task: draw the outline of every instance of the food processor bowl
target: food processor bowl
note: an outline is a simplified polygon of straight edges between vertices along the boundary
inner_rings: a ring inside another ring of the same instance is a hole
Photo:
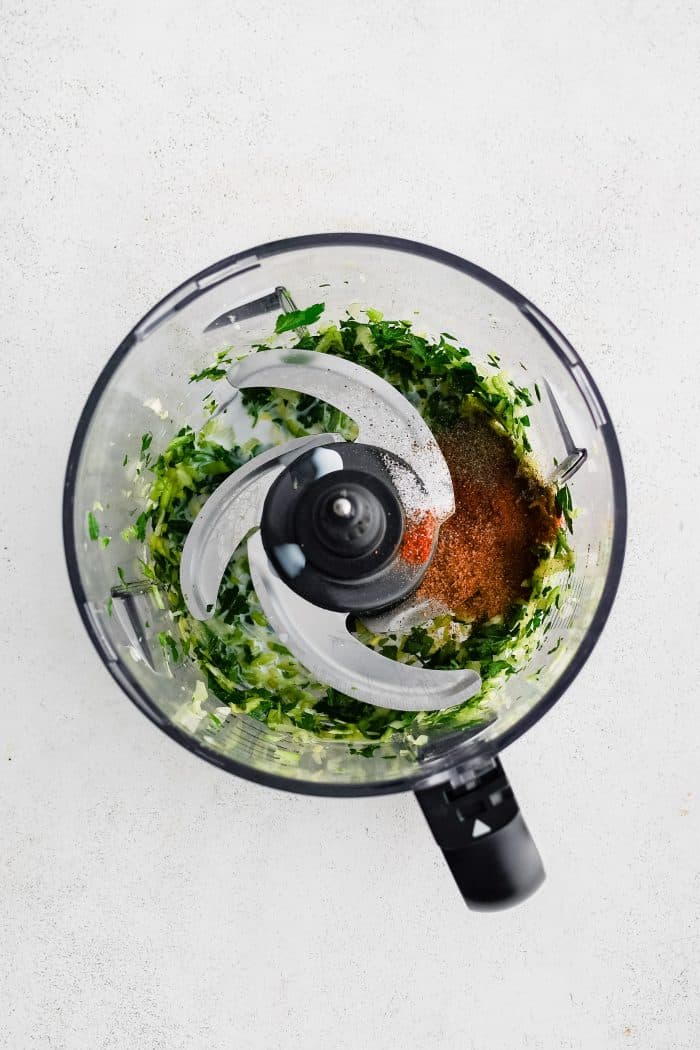
[[[496,755],[542,716],[562,694],[590,654],[610,611],[622,568],[626,526],[625,484],[619,447],[605,404],[580,356],[545,315],[506,283],[460,257],[409,240],[362,234],[321,234],[268,243],[236,254],[204,270],[170,293],[133,328],[108,361],[88,398],[73,441],[66,474],[63,518],[66,556],[75,599],[89,635],[112,676],[145,714],[180,744],[227,771],[275,787],[316,794],[359,795],[414,789],[469,903],[480,908],[513,902],[541,881],[541,866]],[[172,626],[166,598],[142,582],[143,547],[122,541],[121,533],[132,524],[139,482],[128,465],[138,460],[143,433],[151,434],[151,452],[156,456],[185,424],[199,430],[208,419],[199,386],[188,382],[190,375],[209,365],[217,352],[231,345],[237,358],[270,339],[277,315],[291,303],[300,306],[325,302],[324,324],[345,317],[347,309],[376,308],[388,318],[411,320],[417,332],[451,332],[469,349],[477,366],[491,359],[539,394],[529,412],[532,452],[544,475],[568,484],[577,513],[571,540],[576,564],[541,646],[483,707],[478,706],[455,728],[402,735],[372,748],[273,728],[245,714],[212,719],[191,704],[199,676],[195,665],[186,661],[172,667],[159,638]],[[91,540],[86,522],[96,507],[108,546]]]

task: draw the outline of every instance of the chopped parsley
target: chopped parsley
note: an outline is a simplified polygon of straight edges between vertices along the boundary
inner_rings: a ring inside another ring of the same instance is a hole
[[[176,642],[168,632],[160,632],[158,635],[158,640],[166,655],[175,662],[178,662],[180,658],[180,654]]]
[[[555,498],[555,503],[557,508],[563,517],[567,528],[570,533],[573,533],[573,519],[574,515],[573,504],[569,486],[565,485],[558,488]]]
[[[205,379],[209,379],[215,381],[222,378],[226,375],[226,368],[222,367],[219,365],[215,365],[204,369],[200,372],[191,375],[189,379],[189,383],[199,382]]]
[[[191,374],[189,378],[189,383],[200,382],[206,379],[217,381],[225,376],[227,371],[227,367],[233,362],[228,348],[217,353],[215,362],[213,365],[206,367],[198,373]]]
[[[94,513],[93,511],[89,511],[87,515],[87,524],[88,534],[91,541],[97,541],[100,533],[100,528]]]
[[[318,321],[325,308],[325,304],[319,303],[311,306],[305,309],[293,311],[279,315],[276,321],[275,328],[276,335],[308,326]]]

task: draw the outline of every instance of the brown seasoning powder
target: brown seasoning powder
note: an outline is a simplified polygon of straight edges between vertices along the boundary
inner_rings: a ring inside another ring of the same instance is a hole
[[[512,443],[506,435],[497,432],[484,414],[475,414],[448,431],[435,435],[449,467],[454,487],[456,511],[441,527],[436,553],[417,593],[418,598],[431,598],[446,604],[459,618],[481,620],[507,614],[514,604],[527,598],[526,586],[541,556],[536,548],[553,543],[559,523],[559,516],[555,507],[553,487],[545,485],[534,473],[517,460]]]

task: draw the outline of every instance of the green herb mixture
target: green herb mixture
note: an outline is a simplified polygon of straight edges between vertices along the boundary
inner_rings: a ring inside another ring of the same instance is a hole
[[[241,392],[252,424],[275,436],[264,445],[255,437],[240,445],[224,413],[207,421],[198,433],[186,425],[153,462],[150,450],[151,434],[143,435],[140,470],[153,472],[146,506],[122,537],[145,542],[144,575],[166,595],[176,628],[160,639],[170,663],[195,660],[211,694],[232,709],[287,732],[304,731],[326,740],[342,740],[360,748],[404,732],[415,737],[439,727],[449,729],[481,721],[487,703],[507,677],[519,669],[542,642],[546,624],[562,593],[561,573],[573,567],[573,554],[566,535],[573,529],[571,496],[566,486],[558,490],[555,501],[563,519],[552,547],[545,550],[530,582],[529,596],[505,617],[483,623],[468,623],[443,615],[402,635],[373,635],[360,623],[355,628],[361,642],[393,659],[437,669],[474,668],[484,681],[479,696],[446,711],[411,713],[375,708],[317,682],[277,639],[263,613],[251,584],[244,543],[231,560],[219,596],[215,617],[202,623],[189,616],[180,588],[178,567],[189,526],[209,496],[228,475],[269,445],[309,434],[334,431],[351,440],[356,436],[355,423],[331,406],[305,395],[284,390],[254,389]],[[497,356],[490,355],[487,370],[475,366],[468,350],[446,331],[435,342],[414,333],[410,321],[386,321],[378,311],[366,310],[367,322],[350,317],[313,335],[301,326],[318,322],[323,304],[279,317],[275,333],[296,331],[294,347],[348,358],[385,378],[409,399],[432,429],[447,428],[472,412],[486,413],[496,429],[510,439],[517,459],[522,460],[531,452],[527,434],[532,394],[501,371]],[[211,414],[216,408],[216,388],[236,354],[233,348],[219,352],[214,365],[191,377],[190,382],[206,382],[205,410]],[[97,539],[100,529],[91,511],[88,522],[90,538]]]

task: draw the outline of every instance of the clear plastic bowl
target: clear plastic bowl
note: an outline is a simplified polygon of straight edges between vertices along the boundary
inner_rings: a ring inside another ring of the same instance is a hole
[[[448,769],[497,752],[536,722],[562,694],[590,654],[608,616],[622,568],[626,525],[625,483],[618,443],[603,400],[580,357],[549,319],[510,286],[473,264],[435,248],[400,239],[358,234],[325,234],[275,242],[238,253],[201,272],[170,293],[135,326],[108,361],[88,399],[77,428],[67,468],[64,504],[65,549],[73,591],[87,631],[111,674],[137,706],[174,739],[207,760],[238,775],[286,789],[323,794],[367,794],[408,789]],[[246,716],[232,716],[217,730],[209,719],[193,716],[191,701],[197,668],[183,664],[174,676],[160,655],[157,635],[168,619],[146,593],[114,597],[110,616],[107,608],[119,565],[128,579],[139,579],[138,549],[119,540],[120,531],[132,522],[134,505],[123,463],[123,455],[137,456],[142,433],[152,431],[155,455],[184,423],[198,428],[204,421],[200,388],[188,384],[189,375],[210,363],[216,351],[232,343],[240,353],[270,336],[285,288],[299,306],[325,301],[324,321],[341,318],[352,303],[376,307],[388,318],[411,318],[418,331],[451,331],[480,363],[494,352],[511,375],[553,390],[559,415],[547,396],[532,407],[530,436],[537,461],[544,466],[564,460],[573,447],[588,455],[569,483],[579,512],[573,537],[577,568],[544,645],[525,668],[508,680],[487,718],[453,733],[436,735],[419,747],[391,745],[362,756],[353,745],[316,740],[303,744]],[[87,537],[86,514],[97,502],[105,529],[114,539],[105,551]]]

